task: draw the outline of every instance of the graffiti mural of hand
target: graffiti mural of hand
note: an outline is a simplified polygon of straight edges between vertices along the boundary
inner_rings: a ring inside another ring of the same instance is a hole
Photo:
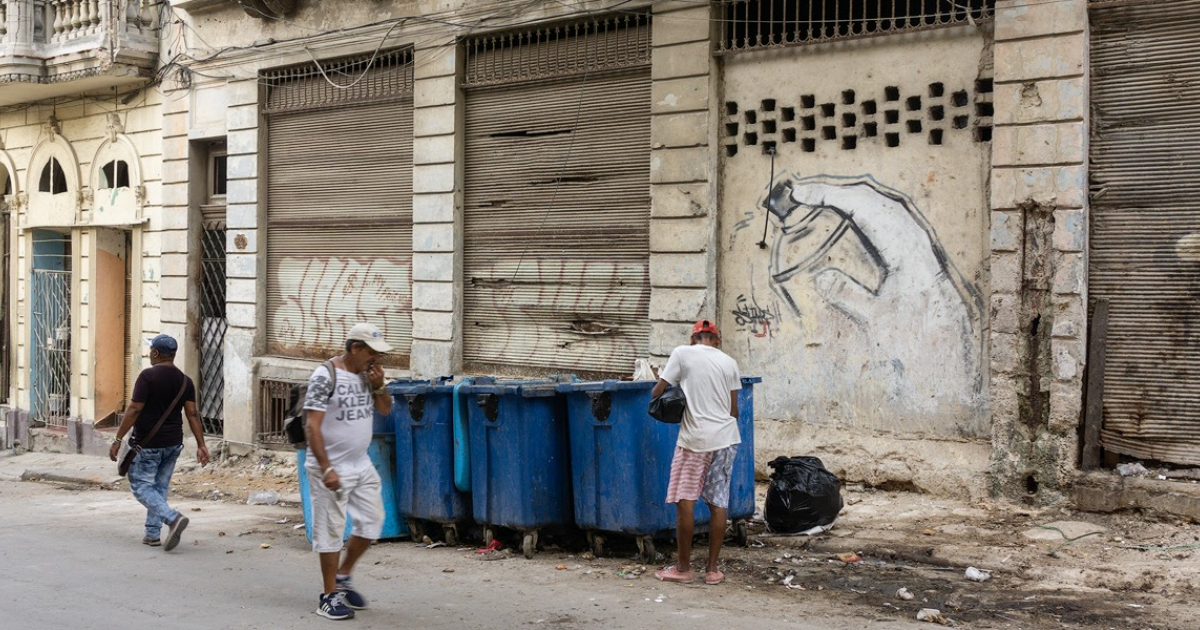
[[[888,366],[897,389],[920,399],[950,393],[967,398],[978,393],[980,386],[976,330],[983,310],[978,291],[963,279],[948,259],[932,227],[908,197],[869,178],[839,179],[822,177],[798,179],[785,177],[774,186],[764,204],[774,216],[781,230],[772,253],[772,286],[798,316],[800,303],[812,292],[865,331],[874,364]],[[844,239],[856,240],[860,245],[849,249],[861,256],[857,269],[870,269],[872,273],[850,272],[837,266],[829,252]],[[831,212],[838,220],[821,238],[814,226],[819,220],[828,226]],[[940,383],[938,391],[928,391],[928,383]]]

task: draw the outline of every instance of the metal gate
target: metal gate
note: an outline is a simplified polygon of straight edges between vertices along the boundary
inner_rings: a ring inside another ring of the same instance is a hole
[[[0,199],[0,216],[2,216],[2,227],[0,233],[0,249],[3,253],[0,271],[3,275],[0,280],[2,292],[0,299],[0,343],[0,403],[7,403],[10,393],[11,353],[11,330],[13,323],[9,321],[10,313],[9,309],[11,288],[9,279],[10,259],[9,238],[10,218],[11,214],[6,204]],[[5,194],[9,194],[6,185]]]
[[[1167,3],[1091,1],[1092,128],[1091,133],[1091,233],[1088,286],[1090,299],[1110,302],[1104,371],[1101,443],[1106,451],[1179,464],[1200,465],[1200,328],[1200,162],[1200,94],[1193,85],[1200,77],[1200,40],[1196,36],[1200,18],[1200,0],[1175,0]]]
[[[207,221],[201,234],[202,256],[201,262],[200,335],[200,367],[199,410],[205,434],[223,435],[224,343],[227,328],[226,309],[226,247],[225,243],[226,227],[224,221]]]
[[[565,369],[581,373],[624,373],[649,347],[650,114],[651,110],[650,15],[629,13],[534,30],[472,39],[466,42],[464,172],[464,296],[463,355],[469,369],[481,371]]]
[[[412,294],[413,56],[409,48],[384,53],[321,61],[320,69],[312,63],[262,73],[267,90],[263,111],[267,116],[266,342],[269,354],[324,359],[340,350],[350,327],[363,320],[376,324],[395,350],[384,358],[385,365],[407,368],[412,336]],[[326,76],[341,87],[336,90]]]
[[[70,410],[71,342],[70,295],[71,271],[33,270],[32,275],[32,378],[31,419],[49,426],[65,426]]]

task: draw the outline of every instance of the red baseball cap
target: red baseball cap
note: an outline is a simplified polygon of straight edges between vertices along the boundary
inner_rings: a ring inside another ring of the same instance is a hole
[[[720,338],[720,335],[716,325],[709,320],[705,319],[696,322],[693,327],[692,331],[692,335],[695,335],[703,333],[711,333]]]

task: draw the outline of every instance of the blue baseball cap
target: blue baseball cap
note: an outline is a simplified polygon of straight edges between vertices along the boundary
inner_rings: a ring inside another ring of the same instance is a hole
[[[159,334],[146,342],[153,350],[157,350],[161,354],[175,354],[178,348],[177,341],[171,336],[164,334]]]

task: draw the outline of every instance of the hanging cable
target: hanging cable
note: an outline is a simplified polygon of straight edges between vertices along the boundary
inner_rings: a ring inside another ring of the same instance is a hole
[[[775,178],[775,146],[768,147],[768,153],[770,156],[770,177],[766,188],[769,192]],[[764,216],[764,226],[762,239],[757,244],[760,249],[767,249],[769,245],[765,242],[769,225],[769,217],[770,213],[768,209]]]

